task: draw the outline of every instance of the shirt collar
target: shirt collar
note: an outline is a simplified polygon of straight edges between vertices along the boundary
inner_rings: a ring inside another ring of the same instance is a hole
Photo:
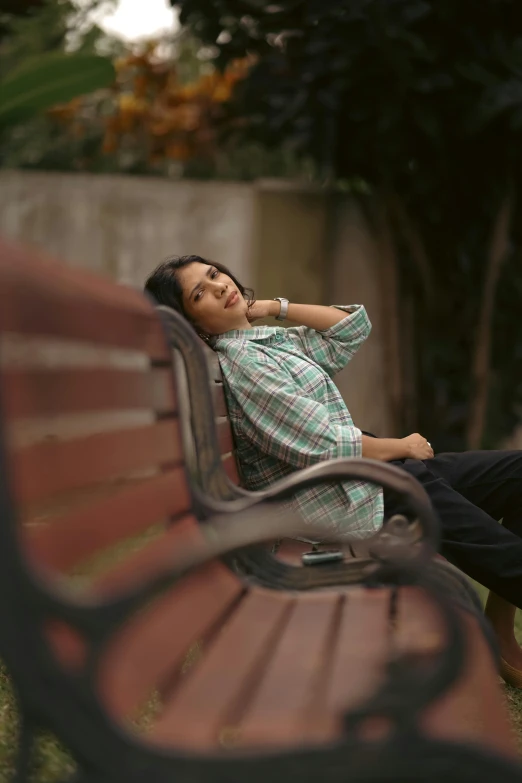
[[[271,341],[277,338],[278,335],[285,332],[284,327],[258,326],[250,329],[238,330],[232,330],[217,336],[213,337],[209,340],[209,344],[214,348],[218,348],[230,340],[238,340],[243,342],[250,341]]]

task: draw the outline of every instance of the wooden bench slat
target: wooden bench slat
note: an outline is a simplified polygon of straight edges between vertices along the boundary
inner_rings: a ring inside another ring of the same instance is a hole
[[[346,592],[341,610],[339,624],[325,694],[325,706],[331,712],[337,715],[342,711],[355,706],[372,694],[381,682],[384,662],[388,659],[390,647],[390,613],[391,591],[386,589],[371,590],[359,588],[353,588]]]
[[[177,410],[171,372],[165,368],[151,371],[116,370],[101,368],[91,369],[67,368],[63,369],[21,370],[7,370],[2,375],[2,397],[5,416],[12,418],[33,418],[82,412],[139,409],[151,409],[163,413]]]
[[[134,618],[113,638],[101,664],[99,686],[103,701],[112,716],[122,718],[130,715],[148,698],[154,689],[161,689],[169,678],[177,673],[191,645],[204,639],[211,627],[222,618],[244,589],[238,579],[221,564],[214,562],[188,576]]]
[[[183,468],[178,468],[117,491],[97,502],[91,502],[87,507],[76,510],[40,525],[24,530],[26,547],[30,555],[38,564],[57,569],[67,570],[99,551],[145,530],[155,523],[188,510],[190,506],[190,499]]]
[[[235,458],[233,454],[230,454],[222,459],[222,465],[226,473],[229,478],[234,484],[239,485],[240,483],[240,479],[236,462]]]
[[[52,336],[141,351],[158,360],[170,361],[170,350],[152,305],[138,291],[77,269],[70,269],[49,261],[34,251],[0,241],[0,254],[2,261],[0,272],[0,330],[14,333]]]
[[[39,443],[15,452],[12,457],[12,476],[18,501],[23,504],[35,503],[53,495],[88,486],[126,472],[179,463],[182,453],[178,421],[168,420],[148,426],[92,435],[68,441]]]
[[[302,556],[303,554],[311,551],[312,547],[310,544],[301,542],[293,539],[282,539],[279,543],[277,550],[277,559],[282,562],[286,563],[293,566],[302,566]]]
[[[229,723],[233,731],[237,711],[247,698],[262,672],[262,667],[284,626],[294,599],[286,593],[259,590],[246,596],[225,625],[201,662],[179,685],[168,701],[150,735],[157,742],[164,743],[178,742],[189,747],[206,747],[218,745]]]
[[[432,602],[427,599],[423,592],[413,588],[403,588],[397,593],[396,610],[396,618],[394,624],[394,633],[393,638],[395,647],[401,652],[406,651],[424,655],[436,652],[442,647],[444,640],[442,622]]]
[[[223,455],[233,452],[235,448],[233,438],[230,422],[228,419],[221,419],[216,422],[216,427],[219,444],[220,452]]]
[[[212,388],[215,410],[215,417],[228,417],[228,411],[224,389],[223,384],[215,382]]]
[[[314,593],[297,596],[294,610],[287,623],[283,634],[266,669],[259,686],[241,724],[241,745],[276,745],[302,741],[309,710],[315,702],[316,692],[323,679],[322,668],[327,658],[328,649],[340,596],[335,592]]]
[[[120,594],[137,583],[146,583],[160,573],[168,573],[175,554],[186,546],[202,543],[202,534],[196,519],[191,513],[177,520],[170,526],[161,530],[158,536],[144,542],[139,549],[128,552],[125,558],[110,566],[101,573],[96,573],[88,583],[87,590],[92,599],[104,601],[116,594]]]
[[[8,242],[5,238],[0,238],[0,256],[2,260],[2,274],[12,279],[23,280],[26,287],[34,285],[40,289],[51,288],[61,295],[77,293],[111,304],[117,309],[130,308],[145,312],[150,311],[150,304],[136,288],[119,284],[110,277],[82,268],[66,265],[57,261],[41,249],[19,243]],[[114,299],[114,291],[118,291],[118,297]]]
[[[432,736],[456,741],[473,742],[516,757],[515,743],[504,708],[500,699],[496,671],[490,650],[475,619],[463,611],[462,615],[467,639],[467,654],[463,672],[457,683],[430,707],[423,717],[422,722],[424,729]],[[435,608],[422,591],[415,588],[399,588],[397,602],[397,615],[395,623],[394,642],[398,650],[419,656],[426,657],[440,649],[444,639],[441,620]]]
[[[213,351],[210,347],[206,346],[205,349],[207,356],[207,365],[211,380],[221,383],[222,381],[222,376],[218,357],[215,351]]]

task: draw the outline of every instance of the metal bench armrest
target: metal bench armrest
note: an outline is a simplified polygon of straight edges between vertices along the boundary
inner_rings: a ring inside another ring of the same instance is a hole
[[[438,525],[433,513],[430,500],[422,486],[409,474],[397,467],[383,462],[361,458],[347,458],[324,462],[297,472],[275,483],[264,491],[253,493],[248,497],[227,501],[221,501],[201,495],[201,502],[211,514],[242,512],[268,502],[280,501],[293,496],[296,492],[312,486],[330,481],[338,481],[361,480],[370,482],[399,494],[408,502],[412,513],[418,520],[425,537],[435,550],[438,545]],[[317,540],[321,541],[328,537],[328,530],[301,523],[300,535],[308,541],[314,541],[316,533],[320,533]],[[294,537],[280,531],[276,532],[276,537]],[[346,535],[342,537],[346,543],[351,538]]]

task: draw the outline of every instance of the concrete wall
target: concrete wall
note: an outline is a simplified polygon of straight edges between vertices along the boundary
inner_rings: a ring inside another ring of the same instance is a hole
[[[378,248],[367,222],[356,202],[348,197],[326,195],[321,189],[304,189],[276,181],[258,183],[256,187],[256,235],[252,250],[253,258],[252,266],[257,272],[257,294],[259,298],[270,298],[276,295],[285,295],[292,301],[323,304],[342,304],[361,303],[366,306],[372,323],[372,334],[346,369],[336,377],[336,382],[357,425],[368,431],[390,436],[394,434],[391,406],[386,384],[384,355],[387,343],[386,326],[383,320]]]
[[[364,304],[372,323],[371,335],[346,368],[337,376],[336,381],[357,425],[363,429],[383,437],[392,437],[395,433],[386,375],[387,327],[384,317],[383,298],[387,294],[381,288],[380,259],[377,246],[364,216],[353,199],[340,199],[330,207],[331,242],[330,259],[331,267],[328,279],[327,300],[335,304],[356,303]]]
[[[249,277],[254,213],[254,195],[251,186],[240,184],[187,182],[175,183],[153,178],[18,172],[1,172],[0,177],[0,232],[5,236],[31,243],[70,263],[108,274],[124,283],[141,287],[147,274],[167,255],[191,253],[218,259],[229,265],[241,277]]]
[[[329,260],[325,254],[328,237],[328,203],[323,193],[315,189],[300,189],[275,182],[261,182],[256,185],[256,233],[253,245],[253,264],[257,272],[256,294],[261,300],[283,295],[293,302],[324,303],[327,298],[327,281],[329,273]]]
[[[110,275],[121,282],[141,287],[148,272],[168,254],[194,253],[226,263],[244,283],[253,286],[259,299],[283,295],[296,302],[347,304],[357,302],[365,304],[373,324],[372,335],[346,370],[337,379],[357,426],[384,435],[393,434],[383,361],[386,343],[386,327],[381,316],[378,250],[362,214],[350,199],[329,196],[319,189],[301,189],[278,181],[252,184],[213,182],[169,181],[153,178],[17,172],[0,172],[0,234],[35,245],[64,261]]]

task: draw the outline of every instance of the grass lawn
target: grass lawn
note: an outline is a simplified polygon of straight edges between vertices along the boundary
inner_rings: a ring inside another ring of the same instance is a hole
[[[18,727],[14,698],[10,682],[5,669],[0,665],[0,783],[6,783],[9,779],[13,767]],[[44,735],[39,742],[35,758],[35,766],[34,783],[55,783],[63,778],[66,773],[73,771],[74,767],[73,761],[54,738]],[[522,690],[517,690],[506,686],[505,692],[514,727],[522,753]],[[522,644],[522,613],[518,613],[517,620],[517,636]],[[484,599],[486,591],[476,584],[476,587]]]
[[[13,691],[8,677],[4,667],[0,665],[0,783],[10,780],[15,758],[18,730],[18,722]],[[34,760],[35,768],[34,783],[54,783],[63,779],[65,774],[74,770],[74,763],[58,742],[48,736],[42,736],[39,741]]]

